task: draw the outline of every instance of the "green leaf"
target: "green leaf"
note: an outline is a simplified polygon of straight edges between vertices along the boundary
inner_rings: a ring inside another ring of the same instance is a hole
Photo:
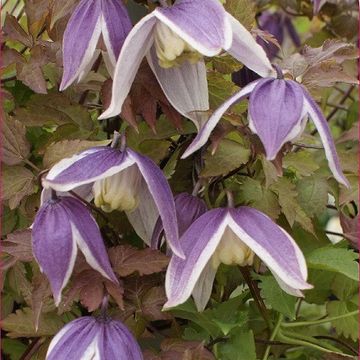
[[[16,208],[24,197],[29,195],[35,192],[35,178],[32,172],[24,167],[20,166],[3,166],[3,188],[2,190],[3,200],[8,201],[8,205],[11,210]]]
[[[290,225],[292,227],[295,221],[296,221],[306,230],[311,233],[314,233],[314,228],[310,218],[306,214],[299,204],[297,198],[298,194],[296,190],[296,186],[291,181],[284,177],[282,177],[274,184],[270,187],[278,194],[279,202],[282,211]]]
[[[161,160],[168,154],[171,143],[169,141],[165,140],[146,140],[139,144],[139,152],[149,157],[154,161],[158,163]]]
[[[276,280],[273,276],[257,276],[256,278],[262,281],[259,285],[261,290],[261,294],[264,299],[266,304],[270,306],[273,309],[290,318],[291,319],[295,319],[295,307],[297,298],[286,293],[280,288]]]
[[[25,352],[27,348],[25,344],[18,340],[13,339],[3,338],[1,342],[2,348],[3,353],[9,356],[10,360],[19,360]]]
[[[243,26],[249,30],[255,25],[255,16],[256,14],[253,0],[226,0],[224,7],[227,11],[239,21]]]
[[[221,54],[221,55],[214,57],[212,61],[213,67],[219,72],[223,74],[230,74],[239,70],[243,67],[242,66],[239,62],[229,55],[225,54]]]
[[[274,219],[278,218],[280,212],[280,208],[276,194],[272,190],[268,189],[261,185],[260,181],[247,177],[243,177],[239,180],[240,186],[238,186],[240,191],[235,194],[235,200],[236,204],[247,205],[254,207],[270,216],[270,217]]]
[[[319,167],[315,160],[310,152],[303,150],[296,152],[291,152],[285,155],[283,159],[283,168],[289,169],[293,171],[300,177],[312,175]]]
[[[337,334],[342,335],[345,337],[351,337],[354,342],[358,339],[359,328],[358,323],[358,314],[354,314],[356,315],[344,317],[343,319],[339,319],[331,322],[332,326],[334,326],[336,330]],[[332,301],[327,304],[327,310],[330,317],[345,315],[349,313],[358,309],[358,300],[357,295],[354,295],[351,301]]]
[[[228,79],[221,74],[217,72],[208,72],[208,78],[209,96],[210,108],[214,109],[218,108],[221,104],[237,91],[240,89],[229,79]],[[240,114],[246,110],[247,106],[242,101],[232,107],[231,111]]]
[[[265,176],[265,187],[267,188],[270,186],[279,179],[278,171],[277,170],[275,166],[271,161],[267,160],[265,156],[261,154],[260,159],[263,169]]]
[[[220,333],[218,325],[213,322],[209,316],[207,316],[207,311],[199,313],[192,299],[189,300],[182,304],[178,306],[171,309],[171,313],[177,317],[189,320],[193,322],[205,330],[215,339]]]
[[[327,247],[319,248],[310,253],[306,258],[309,268],[324,270],[340,273],[356,281],[358,280],[358,265],[355,260],[359,257],[354,251],[349,249],[339,248],[332,246]]]
[[[210,316],[212,320],[220,329],[225,336],[229,334],[230,331],[236,327],[242,327],[246,324],[248,316],[248,311],[240,309],[243,301],[243,296],[240,295],[225,302],[221,303],[215,308],[207,312]]]
[[[247,331],[237,328],[232,331],[230,335],[230,339],[224,343],[220,343],[218,346],[219,359],[224,360],[256,360],[256,351],[254,338],[252,330]]]
[[[359,285],[358,281],[355,281],[341,274],[337,274],[334,278],[331,285],[331,289],[334,295],[340,300],[350,300],[354,295],[358,294],[359,287],[357,286]]]
[[[208,177],[212,176],[225,175],[237,168],[248,161],[250,154],[250,150],[246,148],[241,144],[235,141],[223,139],[220,143],[214,155],[212,155],[209,150],[204,157],[205,165],[203,169],[200,174],[201,177]]]
[[[32,310],[29,308],[17,309],[16,312],[9,315],[1,322],[4,330],[8,332],[7,334],[10,338],[27,337],[50,336],[56,334],[64,325],[66,321],[64,316],[61,317],[60,318],[56,312],[50,313],[41,314],[40,318],[38,331],[35,330],[34,323],[33,321],[34,317]]]
[[[307,281],[315,287],[310,290],[305,291],[305,299],[308,303],[323,304],[327,301],[328,297],[331,295],[331,291],[330,287],[333,280],[335,274],[331,272],[321,270],[309,269],[309,276]]]
[[[307,177],[299,181],[297,185],[298,196],[298,200],[300,205],[304,210],[307,215],[319,215],[325,210],[328,198],[328,187],[326,179],[314,176],[310,176],[312,177]]]
[[[21,121],[24,125],[29,126],[61,125],[71,123],[75,124],[81,129],[90,131],[94,129],[94,124],[87,109],[81,105],[72,103],[63,93],[52,93],[47,95],[33,95],[25,106],[17,109],[15,115],[17,119]]]

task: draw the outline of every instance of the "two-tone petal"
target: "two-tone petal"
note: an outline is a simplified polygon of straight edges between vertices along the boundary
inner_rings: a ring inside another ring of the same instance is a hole
[[[208,211],[194,222],[181,238],[181,242],[186,256],[185,260],[173,256],[168,267],[165,284],[168,301],[164,307],[173,307],[186,301],[192,293],[197,292],[196,288],[199,284],[199,280],[206,281],[213,279],[214,275],[209,270],[210,264],[214,264],[214,255],[216,260],[221,259],[229,264],[249,264],[252,260],[251,250],[265,263],[279,281],[279,285],[287,292],[301,294],[301,290],[309,289],[313,287],[307,283],[307,270],[305,260],[299,248],[290,236],[263,213],[248,207],[242,207],[235,209],[216,209]],[[203,294],[198,302],[199,309],[204,308],[204,304],[208,301]],[[211,292],[207,290],[200,290],[209,297]],[[208,288],[210,284],[200,285]]]
[[[55,336],[50,343],[46,357],[46,360],[90,360],[94,359],[103,360],[116,360],[120,359],[135,360],[142,360],[143,358],[140,347],[131,333],[120,321],[116,321],[109,318],[86,316],[75,320],[64,326]]]
[[[82,0],[77,6],[68,23],[64,34],[63,43],[63,64],[64,70],[60,90],[64,90],[75,81],[80,81],[90,70],[100,52],[97,47],[101,34],[107,50],[111,74],[125,39],[131,28],[131,22],[126,9],[121,0]]]
[[[303,93],[301,87],[295,82],[290,80],[288,81],[280,79],[264,79],[259,81],[251,93],[249,103],[249,125],[251,130],[258,135],[264,146],[267,159],[273,160],[284,144],[286,142],[298,136],[302,130],[300,120],[304,117],[303,110]]]
[[[55,199],[51,199],[45,202],[39,210],[36,216],[32,229],[32,238],[34,255],[41,269],[45,274],[49,280],[56,304],[60,303],[62,290],[66,285],[72,273],[76,258],[78,247],[84,255],[89,265],[99,272],[105,277],[112,281],[117,282],[116,277],[112,270],[104,244],[97,223],[83,203],[76,199],[71,197],[60,197]]]

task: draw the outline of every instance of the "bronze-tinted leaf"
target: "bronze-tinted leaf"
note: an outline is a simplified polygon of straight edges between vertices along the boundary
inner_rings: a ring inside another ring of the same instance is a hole
[[[2,136],[3,146],[2,161],[8,165],[15,165],[20,164],[23,160],[27,158],[30,152],[30,145],[26,137],[26,128],[20,121],[8,116],[4,118],[3,125],[3,138]]]
[[[141,275],[147,275],[163,271],[168,264],[169,258],[159,251],[147,248],[142,250],[136,248],[129,245],[121,245],[116,247],[110,248],[109,253],[110,260],[113,266],[114,271],[121,276],[127,276],[137,271]]]

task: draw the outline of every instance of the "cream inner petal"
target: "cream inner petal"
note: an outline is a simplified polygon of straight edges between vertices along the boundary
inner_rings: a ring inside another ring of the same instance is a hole
[[[174,32],[166,25],[160,21],[158,21],[155,27],[154,35],[156,52],[158,59],[159,65],[164,68],[170,68],[176,66],[180,66],[183,62],[187,60],[191,63],[195,63],[201,59],[202,55],[199,53],[192,47]]]
[[[139,205],[139,190],[142,178],[139,170],[136,165],[132,165],[124,170],[107,178],[96,181],[93,187],[95,205],[106,212],[110,212],[114,210],[125,211],[132,211]]]
[[[253,264],[254,256],[254,252],[244,243],[241,240],[228,226],[226,228],[219,244],[214,253],[212,257],[212,266],[216,268],[222,263],[228,265],[235,265],[244,266]]]

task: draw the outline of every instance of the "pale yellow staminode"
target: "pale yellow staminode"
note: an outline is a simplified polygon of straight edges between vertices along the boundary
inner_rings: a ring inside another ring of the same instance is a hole
[[[246,244],[242,242],[236,234],[227,226],[221,240],[212,257],[212,266],[217,269],[221,262],[222,263],[228,265],[239,265],[241,266],[252,265],[254,258],[254,253]]]
[[[203,56],[182,39],[166,25],[159,21],[155,27],[155,46],[156,52],[158,59],[159,65],[164,68],[169,68],[180,65],[187,60],[191,63],[195,63],[201,59]]]
[[[95,182],[93,188],[95,205],[106,212],[110,212],[114,210],[125,211],[132,211],[138,206],[139,200],[138,196],[140,183],[141,183],[141,175],[136,165],[132,165],[124,171],[118,173],[106,178]]]

